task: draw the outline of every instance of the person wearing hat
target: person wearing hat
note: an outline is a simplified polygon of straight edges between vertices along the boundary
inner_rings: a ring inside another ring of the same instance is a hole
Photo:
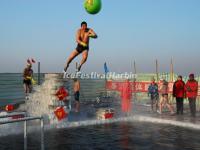
[[[125,112],[125,115],[129,115],[131,112],[132,107],[131,104],[132,93],[131,90],[132,92],[131,88],[132,90],[131,83],[130,84],[129,79],[126,79],[125,82],[122,83],[120,88],[121,94],[121,109],[124,114]]]
[[[150,96],[151,102],[151,108],[153,112],[154,108],[153,110],[154,103],[156,107],[156,112],[158,109],[158,103],[159,97],[158,88],[158,84],[156,83],[154,78],[152,78],[152,80],[150,81],[152,81],[149,86],[148,89],[148,96]]]
[[[28,99],[28,93],[31,93],[32,89],[32,84],[31,80],[33,75],[33,70],[31,69],[32,67],[32,65],[28,63],[26,67],[23,72],[23,81],[25,96],[25,98]]]
[[[194,74],[190,74],[189,77],[189,78],[185,86],[186,96],[188,98],[189,102],[190,110],[192,118],[193,117],[197,116],[196,115],[196,100],[198,89],[198,83],[194,78]]]
[[[176,99],[177,114],[181,114],[182,116],[183,112],[183,102],[185,94],[185,84],[183,80],[182,81],[182,77],[180,74],[175,82],[174,81],[173,88],[173,95]]]

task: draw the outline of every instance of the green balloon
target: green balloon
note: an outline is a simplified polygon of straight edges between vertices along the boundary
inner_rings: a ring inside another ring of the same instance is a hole
[[[89,14],[97,14],[101,9],[101,0],[85,0],[84,5],[84,6],[86,10]]]

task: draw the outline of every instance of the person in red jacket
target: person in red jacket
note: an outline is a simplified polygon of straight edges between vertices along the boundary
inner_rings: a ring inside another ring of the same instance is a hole
[[[131,109],[131,97],[132,99],[131,85],[128,79],[126,80],[125,80],[124,84],[123,82],[120,88],[121,90],[121,108],[122,112],[126,113],[128,115],[130,113]]]
[[[189,76],[189,80],[187,82],[185,86],[186,94],[187,99],[188,97],[190,108],[191,116],[194,117],[196,116],[196,100],[198,89],[198,83],[194,78],[194,74],[190,74]]]
[[[173,88],[173,95],[176,99],[177,114],[181,114],[182,116],[183,112],[183,102],[185,94],[185,84],[183,80],[182,81],[182,77],[180,74],[175,82],[174,81]]]

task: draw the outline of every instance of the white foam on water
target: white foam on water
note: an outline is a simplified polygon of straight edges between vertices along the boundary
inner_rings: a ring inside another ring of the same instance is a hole
[[[114,118],[112,119],[100,120],[96,119],[92,120],[76,121],[70,122],[66,119],[63,120],[54,124],[51,124],[45,125],[45,131],[55,129],[73,128],[80,127],[95,125],[99,125],[116,123],[123,122],[132,122],[134,126],[134,122],[144,122],[156,124],[169,125],[176,126],[184,128],[192,129],[196,130],[200,130],[200,125],[188,122],[177,121],[173,120],[158,118],[146,116],[138,115],[131,115],[133,116],[125,117]],[[23,123],[20,127],[18,123],[17,122],[15,126],[11,125],[2,126],[4,127],[0,126],[0,129],[4,129],[2,130],[0,130],[0,136],[4,136],[12,134],[18,134],[23,133]],[[36,132],[37,130],[39,133],[40,126],[37,122],[37,125],[33,126],[28,126],[28,133]]]
[[[125,122],[129,121],[134,122],[144,122],[160,124],[167,125],[171,125],[185,128],[192,129],[200,130],[200,125],[198,124],[194,124],[194,123],[178,121],[165,119],[158,118],[146,116],[136,115],[132,115],[134,116],[125,117],[121,117],[112,119],[100,120],[87,120],[83,121],[67,122],[62,122],[61,124],[57,124],[56,128],[70,128],[83,126],[98,125],[112,123],[122,122],[126,121]]]
[[[12,123],[6,124],[0,124],[0,136],[4,136],[12,134],[18,134],[22,133],[23,129],[23,125],[24,124],[20,123],[15,122],[17,123],[14,123],[10,124]],[[13,119],[10,117],[6,117],[8,118],[0,118],[0,122],[3,122],[8,121]],[[6,112],[0,112],[0,116],[5,116],[9,114]]]
[[[45,76],[45,80],[44,83],[40,86],[35,87],[34,90],[34,91],[36,91],[29,95],[29,100],[26,100],[25,105],[20,107],[20,109],[24,110],[23,109],[27,111],[30,116],[43,116],[45,121],[46,123],[46,121],[51,124],[54,124],[58,122],[56,117],[54,115],[54,109],[56,108],[50,108],[50,106],[58,106],[60,102],[58,101],[55,95],[56,92],[61,85],[62,87],[64,83],[63,82],[60,78],[60,74],[48,74]]]
[[[39,86],[35,86],[32,94],[29,95],[29,99],[25,101],[25,104],[21,105],[20,104],[19,110],[26,111],[28,114],[28,116],[43,116],[45,123],[52,124],[57,124],[58,122],[57,118],[55,117],[54,112],[55,108],[51,108],[48,106],[52,106],[59,105],[57,100],[56,99],[55,93],[61,85],[62,87],[64,83],[62,79],[61,74],[46,74],[45,76],[45,80],[43,84]],[[18,123],[6,124],[0,125],[0,136],[6,136],[4,135],[23,133],[23,123]],[[38,120],[34,121],[31,121],[33,127],[30,127],[30,123],[28,129],[29,127],[30,131],[35,129],[34,125]],[[12,119],[10,118],[2,118],[4,119],[0,119],[0,121],[4,121]],[[0,116],[1,115],[5,115],[8,113],[6,112],[1,112]]]
[[[188,122],[179,121],[167,119],[157,118],[154,117],[140,116],[139,115],[134,117],[133,121],[146,122],[161,124],[167,125],[171,125],[185,128],[192,129],[200,130],[200,125],[198,124],[196,124]]]

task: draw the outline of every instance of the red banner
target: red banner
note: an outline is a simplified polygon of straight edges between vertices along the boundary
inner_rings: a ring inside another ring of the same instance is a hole
[[[148,92],[148,88],[151,82],[129,82],[131,86],[131,91],[134,92]],[[108,80],[106,85],[107,89],[116,91],[120,91],[121,87],[125,82],[109,81]],[[173,82],[168,82],[168,92],[171,93],[172,93],[173,87]],[[161,87],[160,81],[158,84],[159,91]]]
[[[9,111],[13,111],[14,109],[14,105],[10,104],[8,104],[7,106],[6,104],[5,110],[9,112]]]

